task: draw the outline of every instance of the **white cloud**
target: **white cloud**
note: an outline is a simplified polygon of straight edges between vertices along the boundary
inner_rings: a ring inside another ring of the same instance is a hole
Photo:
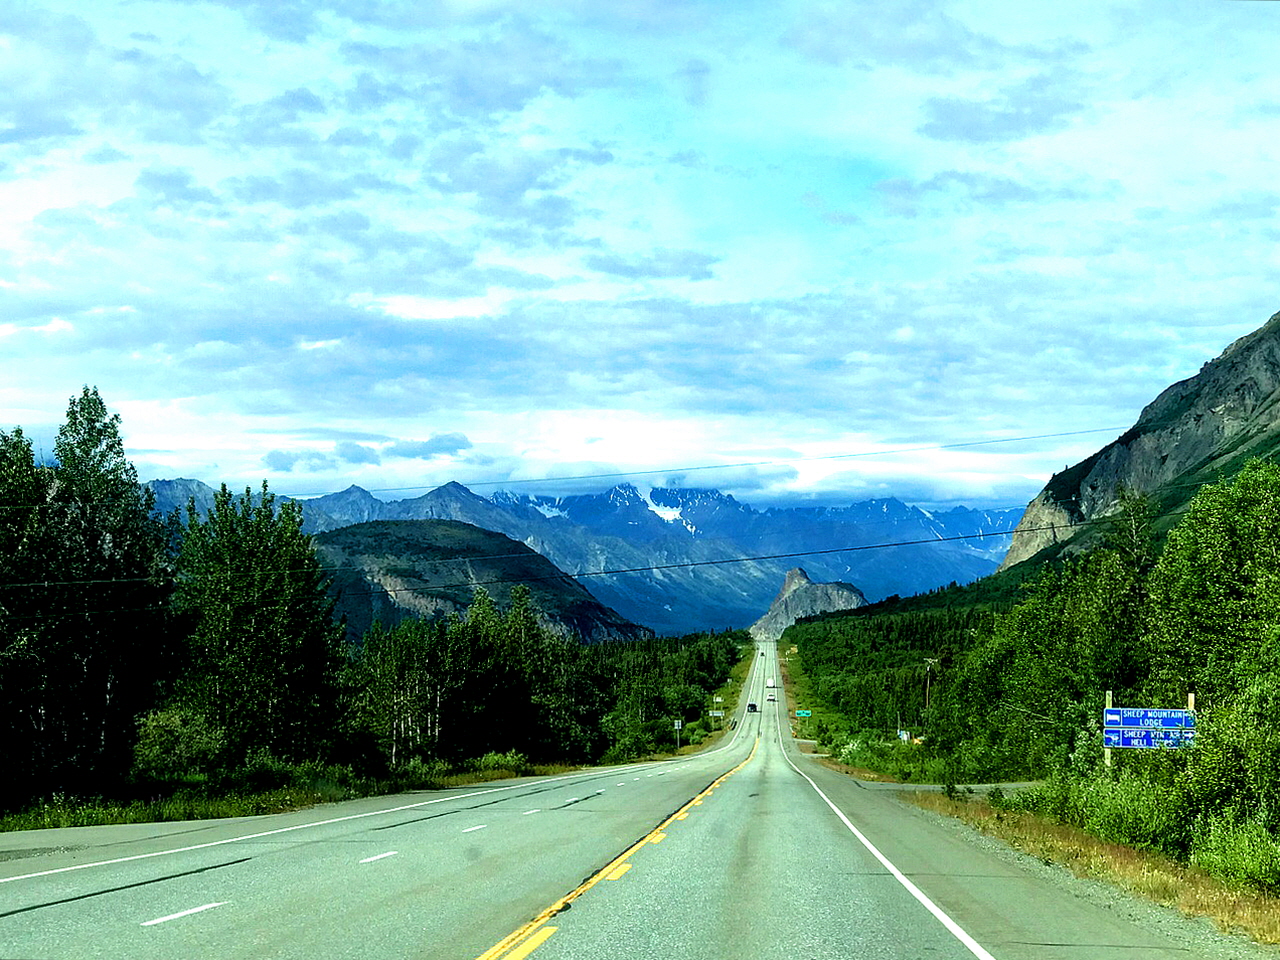
[[[569,3],[549,13],[513,3],[393,5],[241,2],[129,4],[55,0],[6,15],[7,58],[0,70],[0,262],[8,412],[44,410],[52,422],[81,383],[97,383],[156,471],[251,483],[265,470],[337,487],[769,460],[766,449],[808,454],[863,430],[870,445],[1044,433],[1131,422],[1146,401],[1270,315],[1280,220],[1273,175],[1280,80],[1247,65],[1267,62],[1280,28],[1262,4],[1083,5],[1039,12],[1011,2],[773,4]],[[888,459],[857,474],[796,465],[720,477],[753,490],[903,489],[998,491],[1001,471],[1025,479],[1058,468],[1084,448],[1066,440],[1018,457]]]
[[[496,291],[481,297],[433,298],[408,295],[395,295],[378,297],[358,296],[351,298],[352,305],[375,308],[389,315],[410,320],[445,320],[476,317],[500,313],[504,305],[512,298],[506,291]]]

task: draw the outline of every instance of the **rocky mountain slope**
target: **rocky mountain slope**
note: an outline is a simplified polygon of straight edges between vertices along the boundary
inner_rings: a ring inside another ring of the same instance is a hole
[[[375,620],[389,627],[410,616],[431,619],[467,611],[477,584],[490,593],[499,609],[508,607],[514,584],[526,583],[544,624],[555,631],[590,641],[652,637],[652,631],[630,622],[598,601],[584,588],[535,551],[500,534],[453,520],[366,521],[316,535],[315,540],[322,563],[333,572],[330,593],[336,600],[335,615],[346,617],[349,636],[360,637]]]
[[[506,535],[533,548],[568,573],[581,577],[592,594],[627,618],[668,634],[747,626],[767,608],[785,574],[800,558],[818,581],[852,581],[874,600],[896,593],[907,595],[953,582],[966,583],[994,571],[1008,546],[1008,535],[1021,511],[978,511],[961,507],[933,514],[893,499],[867,501],[840,508],[774,508],[760,511],[718,491],[675,488],[642,489],[624,483],[602,493],[555,498],[498,492],[487,499],[454,482],[415,498],[384,503],[358,487],[302,502],[308,532],[321,532],[376,519],[455,519]]]
[[[755,640],[777,641],[786,629],[802,617],[853,609],[865,605],[867,601],[861,590],[851,584],[839,582],[813,583],[803,568],[795,568],[788,571],[782,588],[765,614],[749,627],[749,631]]]
[[[1191,498],[1200,484],[1234,473],[1252,456],[1270,457],[1280,451],[1280,316],[1278,312],[1261,328],[1231,344],[1219,357],[1206,363],[1195,376],[1169,386],[1144,409],[1135,424],[1121,436],[1085,460],[1057,474],[1031,502],[1019,524],[1003,567],[1008,567],[1049,550],[1081,546],[1091,540],[1094,526],[1087,524],[1116,510],[1121,487],[1151,497],[1160,515],[1168,518]]]

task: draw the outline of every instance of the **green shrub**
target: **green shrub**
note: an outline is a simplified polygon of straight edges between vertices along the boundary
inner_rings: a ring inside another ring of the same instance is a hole
[[[396,769],[395,774],[398,785],[404,789],[424,789],[433,787],[451,772],[449,765],[445,761],[437,759],[428,761],[420,757],[416,757]]]
[[[1079,779],[1063,775],[1052,777],[1041,785],[1003,798],[1006,807],[1037,813],[1086,830],[1103,840],[1159,850],[1177,856],[1185,855],[1190,840],[1185,798],[1176,786],[1159,784],[1126,770],[1117,776]]]
[[[1208,820],[1196,834],[1191,851],[1191,862],[1216,877],[1227,882],[1255,888],[1268,893],[1280,893],[1280,841],[1259,822],[1253,819],[1242,822],[1234,821],[1225,814]]]
[[[134,748],[133,776],[137,780],[164,784],[201,781],[215,764],[226,745],[225,733],[200,713],[184,708],[171,708],[149,712],[137,719],[138,738]]]
[[[243,763],[238,767],[222,772],[216,785],[217,792],[245,794],[265,793],[290,786],[294,780],[294,767],[274,756],[263,747],[250,752]]]
[[[522,775],[531,772],[531,766],[527,757],[516,751],[508,751],[502,753],[490,752],[483,755],[475,764],[476,769],[481,772],[507,771],[518,775]]]

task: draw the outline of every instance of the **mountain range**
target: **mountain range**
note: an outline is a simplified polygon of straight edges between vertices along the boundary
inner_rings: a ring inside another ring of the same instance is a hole
[[[1280,316],[1278,312],[1257,330],[1231,343],[1219,357],[1207,362],[1196,375],[1171,385],[1146,406],[1130,429],[1086,459],[1055,475],[1028,505],[1002,568],[1063,552],[1078,552],[1096,541],[1100,527],[1094,522],[1118,509],[1121,489],[1146,496],[1153,505],[1158,534],[1168,529],[1201,484],[1236,474],[1249,457],[1275,457],[1280,450]]]
[[[663,487],[643,489],[624,483],[597,494],[550,497],[500,491],[484,498],[458,483],[449,483],[415,498],[384,502],[356,485],[336,494],[301,501],[307,532],[318,534],[360,523],[385,520],[456,520],[502,534],[537,551],[563,571],[576,577],[597,599],[627,619],[669,635],[749,626],[768,609],[779,584],[800,557],[816,581],[850,581],[872,600],[895,594],[909,595],[953,582],[964,584],[994,571],[1003,557],[1021,510],[974,510],[962,507],[931,513],[894,499],[867,500],[844,507],[794,507],[757,510],[718,490]],[[195,480],[151,481],[162,513],[194,497],[200,510],[212,502],[212,489]]]

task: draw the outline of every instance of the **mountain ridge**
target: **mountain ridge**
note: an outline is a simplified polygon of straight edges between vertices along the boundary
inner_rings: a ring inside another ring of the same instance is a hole
[[[1088,531],[1093,522],[1116,511],[1122,489],[1151,498],[1166,527],[1172,512],[1189,501],[1198,485],[1235,472],[1251,456],[1274,457],[1280,450],[1280,313],[1275,314],[1256,330],[1230,343],[1218,357],[1208,360],[1195,375],[1167,386],[1143,409],[1135,423],[1119,437],[1080,462],[1053,476],[1027,507],[1001,568],[1006,569],[1048,550],[1080,549],[1093,540]]]
[[[916,593],[953,582],[966,583],[997,569],[1019,510],[985,511],[959,507],[931,513],[889,497],[839,507],[814,506],[754,508],[719,490],[700,488],[614,486],[601,493],[556,497],[499,491],[486,498],[453,481],[415,498],[383,502],[358,486],[301,502],[307,532],[317,534],[353,523],[376,520],[455,519],[505,535],[539,552],[571,576],[590,575],[590,593],[625,617],[672,636],[697,630],[747,627],[766,611],[786,573],[801,555],[816,581],[855,583],[869,597]],[[169,507],[158,495],[158,509]]]

